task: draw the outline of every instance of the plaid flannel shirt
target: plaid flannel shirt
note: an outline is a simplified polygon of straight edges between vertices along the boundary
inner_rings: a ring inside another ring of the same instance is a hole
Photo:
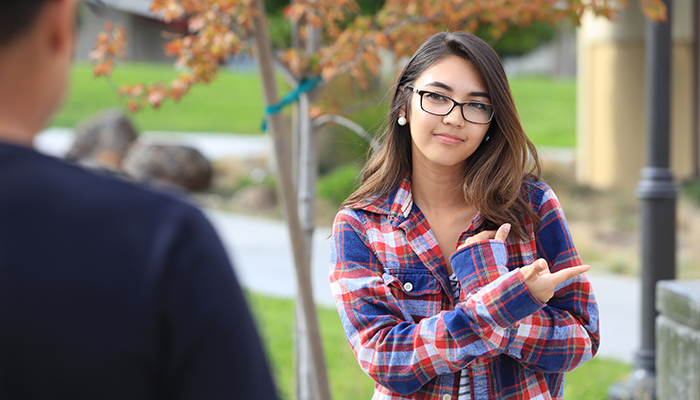
[[[347,338],[361,367],[376,383],[373,399],[422,399],[457,400],[460,371],[467,368],[473,399],[562,399],[564,372],[572,370],[593,357],[599,346],[598,310],[591,286],[584,273],[559,285],[548,303],[540,303],[527,288],[518,269],[540,258],[545,258],[553,272],[581,263],[572,241],[561,207],[553,191],[543,182],[523,182],[523,192],[542,222],[538,225],[526,220],[530,239],[523,242],[509,237],[505,243],[493,240],[474,243],[454,253],[450,260],[462,287],[460,299],[453,299],[444,258],[424,216],[412,201],[409,174],[395,191],[371,203],[341,210],[334,223],[330,271],[331,288]],[[485,219],[479,214],[459,237],[458,246],[471,236],[485,229]]]

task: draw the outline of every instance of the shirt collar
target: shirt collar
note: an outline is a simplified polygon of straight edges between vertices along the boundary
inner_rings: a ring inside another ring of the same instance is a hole
[[[413,210],[413,199],[411,189],[411,177],[410,173],[406,173],[398,188],[376,200],[360,204],[357,208],[370,212],[378,214],[387,215],[392,225],[398,227],[409,218]],[[467,229],[462,233],[470,236],[478,232],[485,219],[481,213],[477,211],[477,214]]]
[[[385,195],[373,201],[362,204],[357,208],[373,213],[387,215],[392,224],[397,227],[409,217],[413,209],[413,200],[411,190],[411,177],[409,172],[404,177],[397,188]]]

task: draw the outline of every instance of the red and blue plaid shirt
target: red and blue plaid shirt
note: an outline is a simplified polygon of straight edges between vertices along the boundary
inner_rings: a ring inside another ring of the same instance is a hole
[[[580,275],[558,286],[549,303],[540,303],[526,287],[519,269],[541,257],[547,261],[552,272],[580,264],[560,205],[553,191],[543,182],[523,182],[523,192],[541,221],[537,226],[531,221],[526,221],[530,239],[523,242],[510,237],[506,242],[493,240],[474,243],[454,253],[450,260],[462,288],[459,299],[453,298],[445,261],[426,219],[412,201],[409,175],[395,191],[371,203],[341,210],[334,222],[330,272],[331,287],[347,337],[361,368],[376,381],[374,399],[413,399],[458,400],[460,370],[467,368],[473,399],[562,399],[564,372],[574,369],[594,356],[599,346],[598,308],[587,276]],[[457,246],[485,228],[485,219],[479,214],[460,236]]]

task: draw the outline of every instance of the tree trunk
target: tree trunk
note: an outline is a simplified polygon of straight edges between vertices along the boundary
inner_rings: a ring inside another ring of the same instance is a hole
[[[307,254],[311,254],[313,240],[315,208],[315,193],[317,169],[314,130],[308,113],[310,100],[308,94],[302,94],[299,100],[298,114],[299,127],[298,180],[298,203],[301,228],[304,234]],[[308,335],[303,335],[305,328],[302,323],[306,318],[302,307],[296,307],[297,334],[295,338],[296,352],[299,366],[303,365],[305,361],[311,357],[311,345]],[[313,388],[318,385],[315,381],[315,375],[312,370],[306,375],[304,370],[298,369],[297,374],[297,399],[319,399],[320,395]],[[311,277],[310,264],[308,273]]]
[[[299,146],[296,153],[298,200],[299,217],[305,240],[307,254],[312,254],[313,238],[315,223],[315,196],[317,176],[316,148],[314,137],[314,126],[309,115],[310,104],[315,100],[313,94],[316,90],[302,94],[299,99],[297,116],[299,136],[296,142]],[[310,371],[302,370],[303,366],[308,364],[307,360],[313,357],[311,353],[313,342],[309,341],[310,337],[306,335],[304,323],[307,319],[303,307],[296,306],[296,330],[295,343],[297,362],[297,399],[320,400],[322,395],[315,389],[319,387],[318,376],[310,364]],[[320,45],[320,29],[307,24],[307,33],[305,41],[305,53],[314,54],[318,52]],[[309,276],[311,276],[311,264],[307,265]],[[302,46],[299,41],[296,46]]]
[[[319,396],[319,400],[330,400],[330,391],[328,385],[326,368],[311,284],[310,267],[310,242],[303,232],[298,213],[298,204],[291,173],[291,166],[288,140],[285,136],[286,131],[280,113],[269,115],[268,125],[273,138],[278,169],[278,188],[283,200],[285,213],[294,255],[297,281],[298,298],[304,315],[305,332],[308,336],[307,341],[310,345],[311,361],[311,368],[304,368],[308,373],[312,374],[316,383],[315,391]],[[279,99],[274,72],[272,51],[267,31],[265,11],[262,0],[252,2],[259,16],[254,21],[254,50],[263,91],[263,95],[266,106],[278,103]]]

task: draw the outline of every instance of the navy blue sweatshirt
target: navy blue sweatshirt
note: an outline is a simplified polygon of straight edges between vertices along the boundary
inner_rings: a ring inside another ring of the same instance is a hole
[[[276,399],[275,389],[254,324],[228,258],[214,230],[198,209],[180,200],[126,182],[96,174],[26,148],[0,143],[0,399]]]

